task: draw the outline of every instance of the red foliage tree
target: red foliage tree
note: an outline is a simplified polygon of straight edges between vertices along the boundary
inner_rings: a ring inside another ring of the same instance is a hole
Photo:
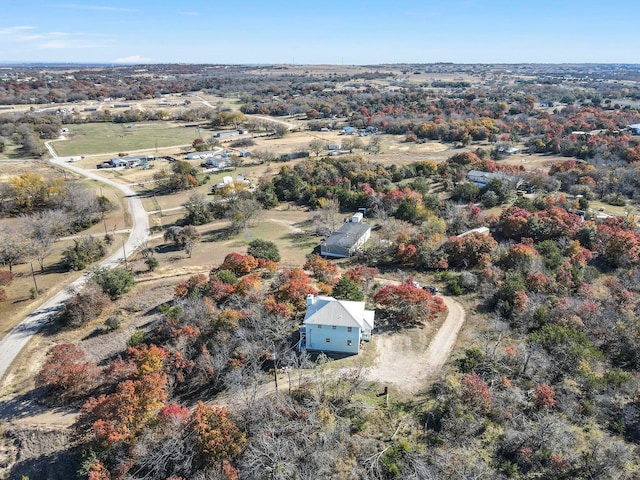
[[[554,388],[548,385],[544,384],[540,384],[535,387],[533,398],[534,403],[537,408],[554,408],[558,402],[555,399],[555,392]]]
[[[464,377],[462,381],[462,397],[465,402],[478,408],[487,413],[491,410],[492,402],[492,397],[487,385],[475,372]]]
[[[36,378],[36,385],[51,387],[57,391],[62,397],[71,397],[76,395],[89,389],[94,383],[99,371],[95,362],[88,359],[84,351],[78,349],[75,345],[66,343],[54,346],[49,351],[45,362]]]
[[[603,224],[597,226],[596,243],[596,248],[598,252],[611,266],[618,267],[626,267],[640,264],[640,235],[631,230],[615,225]]]
[[[403,323],[418,322],[434,319],[438,313],[446,311],[447,309],[442,298],[433,296],[426,290],[413,286],[412,281],[408,281],[399,285],[388,285],[380,289],[374,296],[374,301],[379,304],[385,306],[389,312],[393,314],[399,322]]]
[[[183,298],[194,295],[202,291],[207,286],[208,280],[207,276],[203,274],[199,274],[191,277],[186,281],[180,283],[175,287],[174,291],[177,298]]]

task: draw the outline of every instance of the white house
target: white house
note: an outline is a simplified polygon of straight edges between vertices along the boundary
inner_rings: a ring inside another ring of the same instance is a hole
[[[300,349],[331,352],[358,354],[360,350],[360,342],[370,340],[372,331],[374,327],[374,319],[375,311],[365,310],[365,302],[338,300],[332,297],[307,295],[307,310],[303,324],[300,329]]]
[[[320,255],[329,257],[344,258],[351,256],[362,246],[363,246],[370,237],[371,229],[370,225],[363,223],[363,214],[359,212],[354,215],[329,237],[320,243]]]

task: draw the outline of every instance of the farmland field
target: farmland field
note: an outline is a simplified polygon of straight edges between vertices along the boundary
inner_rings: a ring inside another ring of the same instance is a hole
[[[194,127],[185,127],[175,123],[163,122],[156,123],[124,124],[102,123],[94,123],[70,125],[66,140],[53,144],[59,156],[67,156],[83,154],[93,154],[119,152],[149,148],[191,144],[195,138],[199,137],[198,129]]]

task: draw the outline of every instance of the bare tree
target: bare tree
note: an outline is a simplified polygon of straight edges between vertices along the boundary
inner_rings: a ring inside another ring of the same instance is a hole
[[[53,244],[57,238],[66,232],[69,227],[69,219],[67,214],[61,210],[49,210],[23,216],[21,218],[21,229],[31,241],[32,251],[40,266],[42,273],[44,270],[44,261],[51,253]]]
[[[315,139],[310,141],[308,147],[310,151],[314,153],[317,158],[320,154],[320,153],[327,149],[326,144],[323,140],[319,139]]]
[[[0,230],[0,264],[10,267],[8,268],[11,273],[13,266],[23,261],[30,254],[29,247],[29,241],[23,234],[15,229],[8,226],[3,226]]]
[[[321,198],[318,202],[318,210],[319,214],[317,217],[317,232],[321,235],[329,235],[335,231],[340,223],[340,204],[338,199],[334,198]]]

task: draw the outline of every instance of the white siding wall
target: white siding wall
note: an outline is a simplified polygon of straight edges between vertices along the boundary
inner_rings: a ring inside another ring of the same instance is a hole
[[[348,327],[337,326],[335,329],[328,325],[323,325],[307,324],[306,341],[306,349],[311,350],[326,351],[328,352],[359,353],[359,349],[360,329],[354,326],[349,333]],[[327,342],[327,338],[331,341]]]

